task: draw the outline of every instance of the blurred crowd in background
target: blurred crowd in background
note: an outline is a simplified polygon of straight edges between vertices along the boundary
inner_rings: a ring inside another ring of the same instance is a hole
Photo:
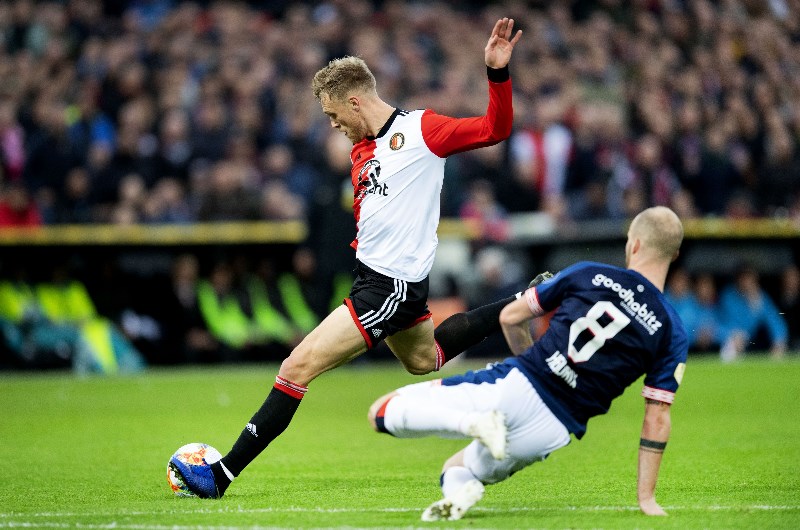
[[[488,100],[482,50],[495,20],[509,15],[524,32],[511,61],[515,111],[513,137],[499,145],[453,156],[447,161],[442,216],[474,220],[484,243],[503,243],[509,236],[509,217],[518,212],[542,212],[561,227],[572,221],[626,219],[650,205],[670,205],[683,218],[800,218],[800,0],[579,0],[480,2],[475,1],[333,0],[322,2],[11,0],[0,3],[0,225],[179,223],[246,220],[300,220],[310,225],[310,237],[282,280],[273,263],[227,259],[203,269],[190,254],[178,258],[159,285],[175,295],[172,307],[98,302],[97,311],[83,303],[79,329],[98,311],[114,319],[105,333],[132,341],[144,361],[219,360],[282,354],[342,296],[353,233],[348,139],[332,129],[309,88],[313,74],[331,59],[349,54],[363,57],[375,73],[381,98],[403,109],[428,108],[452,116],[483,115]],[[697,332],[695,349],[718,348],[732,359],[756,343],[777,355],[798,343],[798,269],[793,265],[766,295],[755,279],[746,300],[754,308],[766,307],[761,328],[747,330],[714,312],[717,329]],[[524,283],[526,273],[509,274],[509,260],[497,259],[497,249],[483,248],[470,289],[461,293],[468,305],[479,305]],[[23,315],[15,304],[42,305],[39,282],[5,268],[3,274],[12,302],[0,319]],[[669,289],[686,319],[700,318],[706,279],[685,273],[683,293],[677,280]],[[315,282],[324,284],[325,295],[304,298]],[[482,269],[481,261],[506,265],[502,274]],[[74,332],[66,335],[76,351],[81,347]],[[185,314],[176,309],[183,303],[196,307]],[[168,350],[171,358],[148,358]],[[88,283],[92,295],[104,292]]]
[[[0,158],[2,162],[0,224],[181,222],[248,219],[304,219],[316,205],[320,189],[347,178],[348,140],[332,131],[309,87],[313,73],[333,58],[352,53],[363,57],[375,72],[381,97],[402,108],[429,108],[454,117],[484,113],[487,98],[482,49],[495,19],[510,15],[525,33],[511,63],[516,111],[513,137],[502,145],[453,157],[448,164],[443,215],[481,217],[492,223],[515,211],[545,211],[557,219],[623,218],[651,204],[669,204],[683,216],[800,216],[800,3],[796,0],[588,0],[481,2],[332,0],[325,2],[267,2],[142,0],[129,2],[12,0],[0,3]],[[504,237],[502,221],[492,234]]]

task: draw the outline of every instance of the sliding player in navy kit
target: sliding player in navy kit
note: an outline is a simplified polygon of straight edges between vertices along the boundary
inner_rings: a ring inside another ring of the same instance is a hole
[[[445,463],[441,481],[444,498],[430,505],[421,516],[426,521],[458,519],[484,495],[484,485],[500,481],[570,442],[570,433],[581,439],[590,418],[607,412],[612,401],[644,373],[645,416],[640,441],[637,494],[640,508],[647,515],[666,515],[653,496],[659,468],[670,431],[670,407],[682,377],[687,357],[688,339],[679,318],[662,294],[669,266],[677,256],[683,235],[682,223],[670,209],[658,206],[641,212],[631,224],[625,249],[627,269],[587,261],[575,264],[540,285],[528,289],[523,296],[503,308],[499,320],[514,357],[481,370],[439,380],[406,386],[375,401],[368,414],[375,429],[399,437],[441,436],[477,438]],[[548,331],[534,345],[530,333],[530,320],[555,309]],[[488,415],[494,418],[495,428],[476,435],[470,426]]]

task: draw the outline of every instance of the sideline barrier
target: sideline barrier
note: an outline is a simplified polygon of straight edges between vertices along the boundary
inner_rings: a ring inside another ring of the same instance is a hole
[[[30,228],[0,227],[0,246],[33,246],[130,245],[157,246],[180,245],[260,244],[281,243],[298,244],[304,242],[308,233],[307,225],[301,221],[274,222],[270,221],[215,222],[214,223],[133,225],[53,225]],[[510,217],[511,231],[510,244],[550,244],[612,239],[623,239],[628,221],[593,221],[557,225],[544,214],[517,214]],[[691,219],[684,222],[686,239],[800,239],[800,220],[782,219]],[[479,227],[473,222],[456,219],[442,219],[439,226],[439,237],[476,240],[480,233]]]
[[[163,246],[176,245],[260,244],[281,243],[299,243],[305,240],[307,233],[306,224],[300,221],[272,222],[251,221],[247,222],[234,222],[157,225],[56,225],[28,228],[0,228],[0,246],[123,245]]]

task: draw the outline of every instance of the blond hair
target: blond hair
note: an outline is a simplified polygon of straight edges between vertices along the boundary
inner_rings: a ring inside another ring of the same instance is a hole
[[[319,70],[313,77],[312,86],[314,96],[319,100],[324,92],[332,99],[342,100],[353,92],[365,93],[377,91],[375,78],[365,62],[360,58],[352,56],[347,56],[330,61],[328,65]]]
[[[682,223],[676,214],[669,208],[662,206],[655,206],[647,209],[638,214],[631,223],[630,230],[631,235],[641,240],[644,246],[660,258],[671,261],[676,257],[682,242],[684,234]]]

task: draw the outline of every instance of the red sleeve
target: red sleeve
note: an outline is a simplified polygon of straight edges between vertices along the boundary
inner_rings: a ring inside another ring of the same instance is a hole
[[[489,102],[486,115],[481,117],[459,118],[453,118],[437,114],[429,109],[423,114],[421,124],[423,138],[431,152],[443,158],[456,153],[496,144],[508,138],[511,133],[513,118],[512,91],[511,80],[498,83],[489,81]]]

